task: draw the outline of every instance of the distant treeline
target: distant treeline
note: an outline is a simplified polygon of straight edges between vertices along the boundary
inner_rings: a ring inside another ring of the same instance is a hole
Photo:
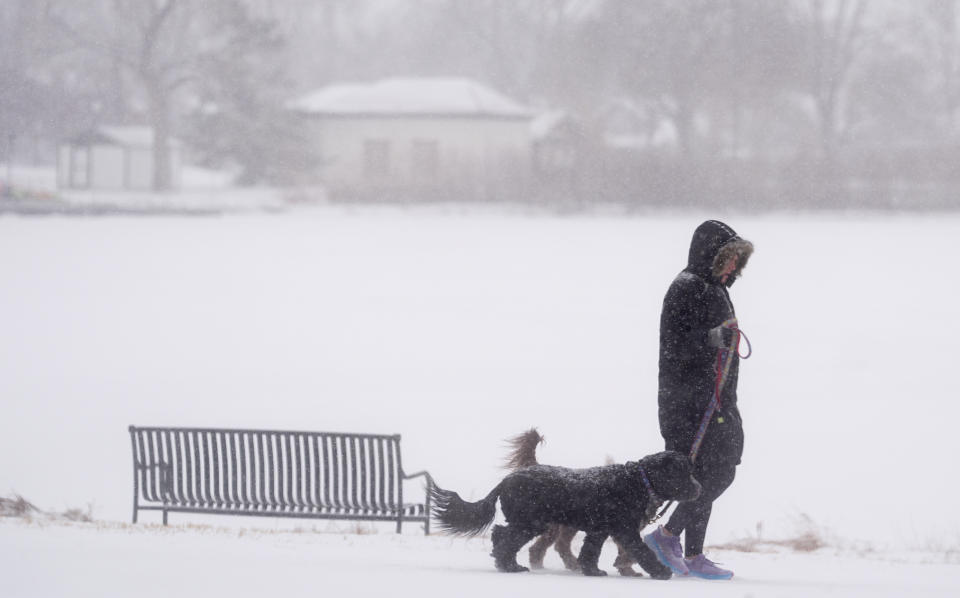
[[[316,166],[306,141],[283,107],[285,100],[328,83],[394,76],[465,76],[477,79],[539,110],[563,111],[579,123],[591,151],[561,176],[535,177],[514,190],[529,198],[564,197],[575,203],[599,199],[631,203],[740,203],[758,206],[786,204],[918,207],[956,207],[956,166],[960,135],[960,0],[643,0],[283,0],[3,0],[0,11],[0,160],[52,160],[51,143],[75,131],[105,122],[152,124],[160,142],[174,135],[186,141],[203,164],[239,166],[247,183],[296,181]],[[625,148],[602,140],[625,135],[648,140]]]
[[[658,155],[654,152],[612,151],[561,176],[546,176],[536,181],[528,197],[537,202],[569,207],[585,206],[594,203],[613,203],[635,208],[651,206],[725,208],[758,211],[797,208],[822,208],[943,210],[960,208],[960,147],[946,151],[894,152],[844,156],[833,163],[820,160],[767,161],[723,158],[691,160],[682,157]]]

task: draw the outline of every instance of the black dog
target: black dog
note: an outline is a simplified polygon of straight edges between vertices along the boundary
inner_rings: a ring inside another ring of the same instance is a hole
[[[580,563],[571,551],[571,543],[578,532],[576,528],[565,526],[558,523],[552,523],[547,526],[546,531],[535,539],[528,548],[530,569],[543,569],[546,551],[552,544],[567,569],[580,572]],[[504,467],[512,471],[539,464],[536,454],[537,448],[544,440],[535,427],[508,440],[508,446],[511,450]],[[618,553],[614,566],[622,576],[642,577],[642,573],[635,571],[632,566],[634,562],[625,549],[618,545]],[[654,510],[661,507],[655,500],[648,505],[648,520],[652,519]]]
[[[523,545],[546,530],[549,524],[558,523],[585,531],[586,535],[578,560],[584,575],[604,575],[597,565],[602,545],[610,535],[655,579],[668,579],[672,574],[642,541],[639,531],[650,519],[661,500],[685,501],[695,499],[701,492],[700,484],[691,476],[692,467],[689,458],[677,452],[667,451],[645,457],[638,462],[581,469],[542,465],[521,468],[507,476],[481,502],[467,503],[456,493],[433,486],[430,493],[434,501],[433,513],[441,529],[452,534],[472,536],[483,532],[495,518],[497,498],[508,525],[494,526],[492,537],[494,560],[498,570],[508,572],[528,571],[517,563],[516,554]]]

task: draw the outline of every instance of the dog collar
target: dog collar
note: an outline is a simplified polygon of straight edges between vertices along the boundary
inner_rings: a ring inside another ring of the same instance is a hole
[[[644,468],[640,465],[639,469],[643,483],[647,490],[653,503],[660,502],[659,498],[653,488],[651,483],[648,478]]]

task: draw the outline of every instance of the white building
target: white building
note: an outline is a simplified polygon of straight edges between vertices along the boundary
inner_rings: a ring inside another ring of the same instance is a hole
[[[153,186],[153,130],[148,127],[124,126],[102,126],[62,143],[58,149],[57,174],[58,187],[62,189],[134,190],[150,190]],[[180,186],[181,144],[172,138],[168,143],[171,169],[171,186],[175,189]]]
[[[303,114],[321,162],[321,179],[334,194],[362,195],[395,193],[412,195],[456,193],[474,197],[488,197],[516,191],[529,177],[531,165],[530,111],[518,103],[475,81],[461,78],[391,78],[368,84],[345,84],[328,86],[290,102],[289,108]]]

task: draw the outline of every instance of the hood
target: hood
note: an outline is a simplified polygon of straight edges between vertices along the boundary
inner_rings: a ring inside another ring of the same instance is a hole
[[[699,225],[692,236],[689,252],[687,270],[705,279],[718,282],[717,273],[723,265],[718,263],[717,257],[724,248],[724,257],[734,252],[740,256],[740,261],[736,270],[727,280],[726,286],[731,286],[754,249],[751,243],[740,238],[731,227],[717,220],[708,220]]]

